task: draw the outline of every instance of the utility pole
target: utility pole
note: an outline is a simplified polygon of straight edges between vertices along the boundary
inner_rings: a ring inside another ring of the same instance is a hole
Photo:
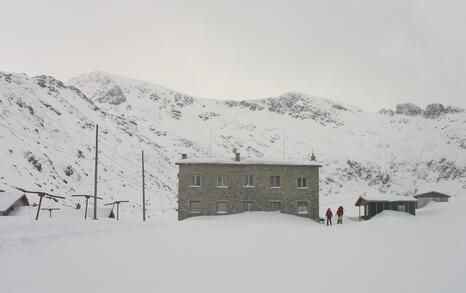
[[[146,219],[146,208],[145,191],[145,179],[144,162],[144,152],[142,149],[142,197],[143,215],[143,221],[147,220]]]
[[[95,147],[96,145],[95,160],[95,172],[94,193],[94,208],[93,219],[96,220],[97,220],[97,187],[98,169],[98,123],[96,126],[96,140]]]

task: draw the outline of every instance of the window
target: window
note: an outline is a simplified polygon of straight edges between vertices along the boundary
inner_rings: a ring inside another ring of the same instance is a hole
[[[217,176],[217,187],[228,187],[228,176],[224,175],[222,176]]]
[[[227,212],[227,203],[225,202],[217,202],[217,214],[226,214]]]
[[[200,187],[201,185],[201,176],[199,175],[192,175],[191,178],[190,186],[193,187]]]
[[[297,214],[302,214],[300,215],[307,214],[308,214],[308,203],[306,202],[298,202],[297,207]]]
[[[270,187],[275,188],[279,188],[280,186],[280,176],[270,176]]]
[[[297,187],[301,189],[306,189],[308,188],[307,179],[306,177],[298,177],[297,182]]]
[[[270,204],[270,210],[273,211],[281,211],[281,202],[279,201],[271,201]]]
[[[247,176],[243,176],[243,187],[254,187],[254,176],[250,175],[245,175]]]
[[[199,214],[200,212],[200,201],[190,201],[190,213],[195,214]]]

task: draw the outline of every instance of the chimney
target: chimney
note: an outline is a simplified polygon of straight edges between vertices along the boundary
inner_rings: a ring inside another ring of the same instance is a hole
[[[182,159],[184,159],[182,160],[187,159],[187,154],[182,154]]]
[[[311,159],[311,161],[316,161],[316,157],[314,153],[315,152],[312,152]]]
[[[240,160],[240,153],[236,152],[235,155],[235,161],[239,162]]]

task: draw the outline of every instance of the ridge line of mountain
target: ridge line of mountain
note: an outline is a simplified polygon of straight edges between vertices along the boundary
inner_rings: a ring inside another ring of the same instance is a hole
[[[277,96],[273,96],[260,98],[234,99],[229,99],[207,98],[192,96],[153,82],[133,78],[102,71],[93,71],[76,76],[65,82],[51,75],[44,74],[34,75],[30,75],[23,73],[16,73],[0,71],[0,75],[9,76],[15,75],[42,80],[42,87],[46,80],[54,81],[60,86],[70,88],[80,92],[82,96],[92,102],[96,101],[102,103],[109,101],[104,98],[94,98],[90,96],[73,83],[80,79],[96,76],[108,79],[115,83],[118,87],[112,89],[109,96],[119,96],[121,97],[112,103],[118,105],[126,101],[126,97],[121,89],[121,83],[128,82],[142,86],[148,86],[155,87],[161,90],[180,95],[184,97],[201,101],[211,101],[228,105],[251,104],[263,104],[270,102],[278,101],[290,98],[294,101],[288,105],[294,105],[298,100],[317,101],[324,101],[339,110],[348,110],[356,112],[373,112],[361,110],[358,106],[333,100],[329,98],[317,96],[297,91],[287,91]],[[394,109],[382,108],[375,112],[380,114],[392,116],[398,114],[412,116],[422,116],[426,118],[436,118],[443,114],[463,112],[465,109],[456,106],[439,103],[433,103],[429,104],[423,109],[418,105],[408,102],[397,104]],[[254,105],[253,108],[258,108]]]

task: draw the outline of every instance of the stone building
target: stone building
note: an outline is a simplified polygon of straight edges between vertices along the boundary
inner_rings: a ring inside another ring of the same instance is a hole
[[[231,160],[207,158],[197,158],[189,159],[184,154],[181,160],[176,163],[179,167],[178,219],[182,220],[189,217],[203,215],[235,214],[250,211],[276,211],[310,218],[315,220],[319,220],[319,169],[322,165],[313,156],[312,160],[294,161],[274,161],[240,160],[240,155],[236,152],[236,158]]]

